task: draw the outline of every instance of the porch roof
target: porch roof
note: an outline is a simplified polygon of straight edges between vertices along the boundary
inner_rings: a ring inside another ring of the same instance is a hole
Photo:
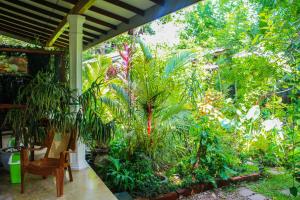
[[[0,34],[6,35],[15,38],[32,43],[38,42],[43,46],[54,46],[64,48],[69,47],[68,23],[67,18],[68,14],[80,14],[86,17],[86,21],[83,26],[83,49],[87,49],[93,46],[109,39],[117,35],[156,19],[190,5],[200,0],[16,0],[12,1],[8,0],[0,0]]]

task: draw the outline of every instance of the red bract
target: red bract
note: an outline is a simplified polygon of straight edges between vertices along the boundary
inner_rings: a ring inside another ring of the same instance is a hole
[[[131,54],[131,48],[126,44],[124,44],[124,49],[122,52],[119,48],[119,53],[123,61],[122,65],[123,63],[123,65],[126,77],[126,79],[128,78],[129,70],[130,70]]]
[[[106,75],[108,79],[112,78],[116,76],[118,71],[117,72],[117,68],[112,65],[108,68],[108,69],[106,73]]]

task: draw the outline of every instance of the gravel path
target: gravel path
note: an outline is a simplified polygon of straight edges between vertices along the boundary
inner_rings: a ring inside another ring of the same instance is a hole
[[[215,189],[217,190],[213,190],[204,192],[197,194],[192,195],[188,197],[180,197],[180,200],[247,200],[248,198],[242,196],[236,191],[225,191],[221,189]]]

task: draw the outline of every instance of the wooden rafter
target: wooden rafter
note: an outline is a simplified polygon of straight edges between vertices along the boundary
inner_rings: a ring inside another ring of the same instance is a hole
[[[24,36],[25,35],[32,38],[32,40],[37,40],[41,41],[45,44],[48,38],[48,36],[43,35],[36,33],[34,33],[27,29],[25,29],[22,27],[9,25],[8,23],[0,21],[1,30],[2,29],[9,30]],[[57,40],[57,44],[64,45],[62,46],[66,46],[68,45],[68,41],[63,41],[59,40],[58,42]]]
[[[166,3],[165,2],[164,0],[150,0],[156,4],[158,4],[162,6]]]
[[[27,17],[18,15],[8,11],[3,10],[0,10],[0,14],[4,15],[13,19],[16,19],[22,22],[26,22],[25,23],[34,25],[42,28],[46,30],[53,30],[53,27],[49,25],[45,24]],[[1,5],[0,8],[1,9]]]
[[[7,5],[9,4],[5,4],[1,2],[0,3],[0,9],[2,10],[6,9],[16,13],[21,14],[34,19],[48,24],[54,25],[56,26],[59,22],[56,21],[39,15],[23,10],[13,6]]]
[[[0,31],[2,31],[11,34],[7,36],[22,40],[28,42],[32,43],[33,41],[37,41],[37,39],[34,35],[23,32],[10,27],[2,26],[1,25]],[[46,40],[41,38],[38,40],[41,46],[44,46],[46,42]],[[65,47],[66,45],[66,44],[59,42],[54,45],[60,47]]]
[[[70,9],[67,8],[47,1],[35,0],[30,0],[36,3],[47,7],[53,9],[57,10],[61,12],[68,13],[70,12]],[[109,28],[116,29],[116,26],[112,24],[96,18],[90,16],[84,15],[82,16],[85,16],[87,21],[91,21],[92,22]]]
[[[0,13],[1,18],[19,25],[26,27],[34,27],[34,29],[42,31],[46,33],[53,33],[53,31],[54,27],[48,25],[32,19],[22,16],[17,15],[13,13],[8,12],[3,10],[1,10]],[[96,38],[97,36],[98,35],[85,31],[83,31],[83,32],[85,36],[83,37],[84,41],[90,42],[94,40],[90,38]],[[68,32],[67,30],[59,37],[63,38],[68,39]]]
[[[10,37],[24,41],[30,43],[34,43],[32,42],[37,40],[35,38],[24,33],[14,31],[10,29],[4,27],[0,27],[0,33],[9,37]],[[40,41],[40,45],[42,46],[45,44],[41,42],[43,41]]]
[[[60,55],[66,53],[63,51],[58,51],[50,50],[52,51],[47,50],[40,48],[42,49],[37,49],[31,48],[33,49],[29,48],[31,49],[23,48],[13,48],[1,47],[0,45],[0,51],[3,52],[15,52],[30,53],[47,54],[53,54],[58,55],[56,54]],[[17,107],[15,106],[20,107],[20,105],[12,104],[7,104],[6,105],[10,105],[15,107]],[[5,104],[0,104],[0,110],[1,108],[2,110],[1,106],[5,105]],[[21,107],[22,109],[22,106]]]
[[[48,37],[44,35],[38,34],[39,33],[28,31],[30,30],[23,29],[17,26],[13,26],[7,23],[0,21],[0,26],[7,29],[11,29],[13,31],[23,33],[33,37],[34,38],[39,39],[37,40],[41,40],[41,39],[46,41]]]
[[[51,17],[54,18],[61,20],[65,17],[63,16],[49,11],[41,8],[24,2],[19,0],[14,0],[12,1],[8,1],[11,3],[16,5],[30,10],[35,11],[37,12]],[[43,2],[44,4],[44,1]]]
[[[79,0],[77,4],[75,4],[73,8],[72,8],[68,14],[81,14],[83,13],[92,6],[95,1],[96,0]],[[68,26],[67,17],[69,15],[66,15],[62,21],[60,23],[57,28],[51,36],[49,40],[48,40],[46,45],[48,46],[52,46],[57,39],[64,31]]]
[[[82,15],[85,16],[87,21],[90,21],[97,24],[108,27],[109,28],[115,29],[116,31],[117,27],[117,26],[114,25],[99,19],[86,15]]]
[[[15,0],[17,1],[12,1],[12,3],[16,5],[21,6],[30,10],[34,11],[38,11],[38,12],[48,16],[54,19],[63,20],[64,18],[64,16],[56,14],[47,10],[42,9],[38,7],[25,3],[19,0]],[[104,34],[108,33],[104,30],[87,24],[84,24],[83,27],[91,30],[97,32]],[[94,34],[93,38],[99,38],[99,36],[97,35],[95,36]],[[55,21],[56,25],[57,25],[60,23]],[[40,1],[41,4],[45,3],[43,2],[45,1]],[[70,10],[66,13],[68,13],[72,10],[67,9]],[[49,2],[46,4],[49,5]],[[55,7],[53,6],[52,6],[53,8]],[[98,20],[97,20],[98,22],[100,21]]]
[[[131,5],[119,0],[103,0],[110,3],[114,5],[130,11],[140,15],[143,16],[144,16],[144,10],[143,10]]]
[[[129,23],[129,19],[126,18],[117,14],[111,12],[95,6],[91,6],[89,9],[89,10],[97,13],[111,18],[128,24]],[[69,3],[74,4],[78,2],[78,0],[63,0]]]
[[[4,20],[8,22],[8,23],[12,23],[16,25],[17,26],[19,25],[26,28],[30,28],[32,30],[43,33],[50,35],[52,32],[51,30],[38,27],[31,24],[25,23],[21,21],[16,20],[8,17],[4,15],[3,16],[1,12],[0,15],[0,20]]]
[[[123,23],[119,24],[117,30],[110,30],[106,35],[102,35],[99,39],[97,39],[82,48],[85,50],[93,46],[112,38],[129,30],[137,27],[157,19],[173,12],[175,12],[180,9],[191,5],[201,0],[164,0],[164,5],[162,6],[159,4],[152,6],[146,10],[145,14],[146,15],[142,17],[138,15],[136,15],[131,18],[130,19],[130,23],[128,24]],[[160,2],[156,2],[158,3],[162,3],[161,0]]]
[[[121,16],[105,10],[101,8],[94,6],[92,6],[89,10],[105,16],[112,18],[125,23],[127,24],[129,23],[129,19],[126,18]]]
[[[25,33],[32,34],[39,37],[40,38],[46,39],[47,40],[49,36],[49,34],[38,32],[40,31],[34,31],[31,29],[26,28],[19,25],[17,25],[13,23],[8,22],[4,20],[0,19],[0,23],[1,27],[2,25],[8,28],[12,28],[23,32]]]
[[[8,25],[10,25],[14,27],[19,27],[25,30],[31,31],[31,32],[48,36],[52,34],[53,31],[52,31],[35,26],[34,26],[30,24],[24,23],[20,21],[13,19],[10,18],[5,16],[1,16],[0,18],[0,21]],[[63,35],[59,38],[62,40],[68,41],[68,36],[64,35]],[[1,15],[1,12],[0,14]]]
[[[38,37],[42,41],[46,40],[47,46],[67,46],[69,39],[69,34],[67,16],[70,14],[82,15],[86,19],[83,25],[83,36],[84,50],[90,47],[136,27],[176,11],[199,1],[200,0],[138,0],[142,3],[135,4],[127,0],[101,0],[98,4],[94,5],[95,0],[9,0],[0,0],[0,24],[3,25],[2,32],[9,33],[14,32],[18,37],[27,38],[34,40]],[[122,12],[131,12],[130,17]],[[68,3],[68,6],[64,5],[63,2]],[[85,14],[84,10],[90,10]],[[150,2],[154,3],[148,4]]]

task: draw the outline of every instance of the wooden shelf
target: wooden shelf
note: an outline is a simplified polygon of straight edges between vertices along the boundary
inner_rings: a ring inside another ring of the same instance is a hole
[[[25,105],[15,104],[0,104],[0,110],[4,110],[15,109],[24,109],[27,107]]]
[[[13,52],[28,53],[45,54],[64,54],[64,51],[47,50],[41,49],[35,49],[17,48],[1,47],[0,46],[0,51]]]

